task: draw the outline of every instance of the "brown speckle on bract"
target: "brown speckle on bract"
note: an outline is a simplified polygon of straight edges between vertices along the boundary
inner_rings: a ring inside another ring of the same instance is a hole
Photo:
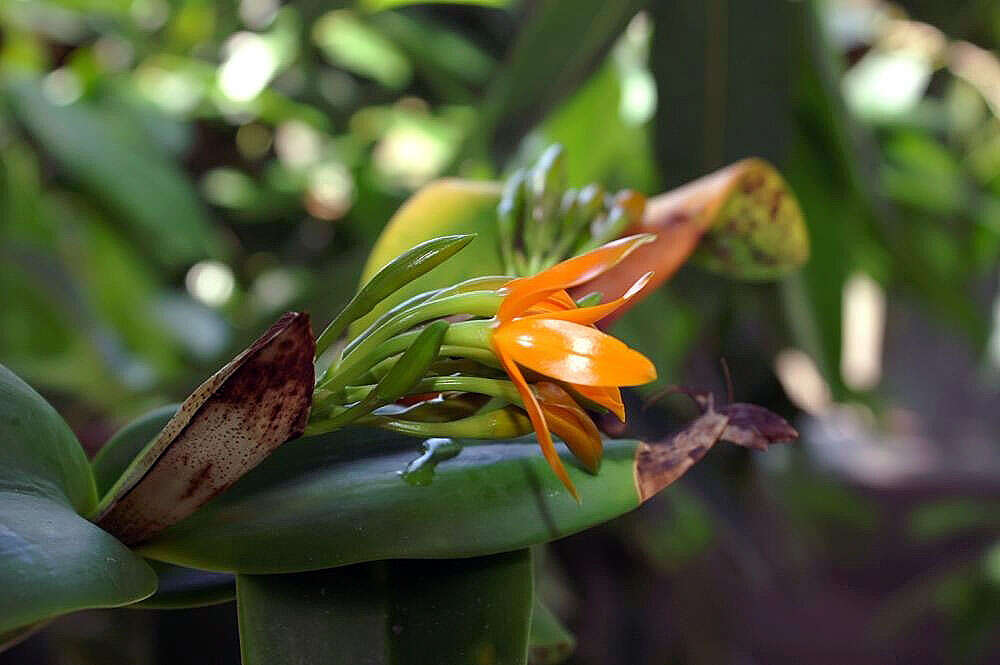
[[[281,444],[302,434],[307,423],[314,380],[313,360],[315,344],[307,313],[286,313],[253,344],[194,391],[153,442],[140,455],[141,463],[132,469],[128,477],[113,488],[114,496],[96,520],[99,525],[127,544],[134,544],[183,519],[256,466]]]

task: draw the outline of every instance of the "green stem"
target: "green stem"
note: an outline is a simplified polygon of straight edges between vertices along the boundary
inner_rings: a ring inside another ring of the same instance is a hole
[[[321,390],[338,395],[346,386],[356,382],[380,361],[402,352],[419,336],[420,330],[414,330],[397,335],[374,347],[363,352],[358,351],[347,358],[337,367],[326,375],[316,386],[316,390]],[[452,324],[445,335],[443,349],[452,346],[477,348],[489,352],[492,322],[488,320],[476,320]]]
[[[357,424],[367,424],[397,432],[419,437],[438,437],[484,439],[504,439],[525,435],[533,430],[529,419],[520,408],[504,408],[449,422],[422,422],[402,420],[381,416],[373,416],[359,420]]]
[[[358,342],[353,342],[345,347],[344,360],[357,353],[365,354],[395,335],[411,328],[425,321],[462,314],[487,317],[494,317],[504,297],[492,291],[475,291],[468,293],[461,293],[431,300],[416,305],[410,309],[395,316],[381,324],[377,329],[367,331],[360,336]]]
[[[463,392],[474,393],[501,398],[507,401],[518,405],[522,404],[520,396],[513,384],[508,380],[465,376],[446,376],[442,377],[429,377],[419,381],[408,393],[415,394],[445,392]],[[374,385],[353,387],[347,391],[347,399],[352,402],[365,399],[375,389]]]

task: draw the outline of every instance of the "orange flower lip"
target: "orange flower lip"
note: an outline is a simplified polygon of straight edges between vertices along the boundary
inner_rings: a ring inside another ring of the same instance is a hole
[[[621,239],[560,263],[532,277],[514,280],[503,287],[506,293],[495,319],[491,342],[497,356],[521,396],[526,411],[536,432],[543,454],[555,473],[575,498],[579,497],[554,447],[545,414],[550,413],[553,419],[567,415],[566,404],[554,404],[550,393],[543,408],[522,374],[520,366],[563,382],[586,399],[606,407],[624,421],[624,408],[618,387],[644,384],[657,378],[655,367],[647,358],[615,338],[598,330],[593,324],[621,307],[642,290],[653,275],[645,274],[619,299],[600,305],[579,309],[565,290],[584,283],[614,266],[637,247],[653,240],[655,236],[645,234]],[[564,417],[560,427],[574,439],[571,446],[588,468],[594,469],[600,455],[595,456],[590,434],[579,428],[568,428]]]

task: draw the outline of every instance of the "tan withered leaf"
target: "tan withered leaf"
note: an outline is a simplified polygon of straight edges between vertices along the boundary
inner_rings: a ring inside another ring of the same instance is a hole
[[[307,313],[286,313],[259,339],[196,389],[155,439],[137,457],[97,508],[96,523],[128,545],[138,543],[184,518],[239,479],[283,443],[302,434],[308,418],[314,380],[313,360],[315,344]]]
[[[635,480],[640,500],[645,501],[678,479],[696,463],[721,439],[743,446],[760,450],[766,449],[768,444],[794,440],[799,435],[783,418],[759,406],[748,404],[730,404],[716,411],[709,403],[708,410],[689,424],[685,429],[663,440],[651,442],[642,442],[637,450],[635,464]]]
[[[766,450],[771,444],[795,441],[799,433],[785,419],[762,407],[746,403],[734,403],[719,408],[718,412],[728,417],[728,424],[721,436],[723,440],[755,450]]]

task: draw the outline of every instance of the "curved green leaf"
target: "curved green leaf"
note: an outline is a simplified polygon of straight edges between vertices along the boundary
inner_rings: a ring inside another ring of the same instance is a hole
[[[153,561],[149,563],[158,576],[158,586],[155,594],[129,606],[138,609],[182,609],[209,606],[233,600],[236,596],[235,577],[230,574],[196,570],[159,562]]]
[[[434,665],[463,665],[486,662],[495,665],[524,665],[533,597],[530,552],[523,550],[504,554],[453,561],[387,561],[293,575],[238,576],[238,607],[244,665],[330,664],[413,665],[427,663],[432,655]]]
[[[48,498],[66,505],[79,512],[86,512],[96,504],[96,492],[94,482],[84,451],[63,419],[39,394],[4,366],[0,365],[0,492],[26,494]]]
[[[113,537],[79,515],[61,500],[10,490],[0,490],[0,590],[0,633],[54,616],[81,609],[121,606],[149,596],[156,590],[157,576],[147,564]]]
[[[91,463],[99,497],[106,494],[148,443],[154,439],[178,410],[178,403],[158,408],[143,415],[126,425],[112,436],[101,448]]]
[[[66,424],[45,400],[6,368],[0,366],[0,590],[0,634],[73,610],[128,604],[152,594],[156,587],[156,576],[146,563],[112,537],[76,513],[90,510],[96,503],[95,485],[85,454]]]
[[[419,439],[377,430],[351,429],[289,442],[226,492],[180,523],[159,534],[139,548],[145,556],[194,568],[250,573],[296,572],[389,558],[429,558],[475,556],[516,549],[567,535],[624,513],[640,504],[634,473],[638,441],[609,442],[599,476],[591,475],[575,464],[567,449],[560,450],[583,499],[579,506],[561,486],[531,439],[501,443],[472,442],[456,457],[438,464],[429,483],[422,487],[407,483],[400,474],[419,454]]]
[[[367,561],[398,558],[441,558],[479,556],[519,549],[574,533],[627,512],[675,481],[723,437],[744,445],[764,445],[768,442],[742,441],[734,427],[743,422],[711,409],[680,432],[660,442],[608,441],[599,474],[593,475],[582,469],[564,446],[558,449],[583,501],[579,504],[566,492],[539,452],[533,438],[495,442],[468,442],[458,455],[438,462],[432,473],[421,477],[421,483],[408,483],[402,473],[419,454],[416,439],[377,430],[353,429],[297,440],[283,446],[233,487],[182,522],[160,533],[139,549],[145,556],[194,568],[258,574],[307,571]],[[768,427],[769,441],[792,438],[795,432],[776,416],[785,429]]]

